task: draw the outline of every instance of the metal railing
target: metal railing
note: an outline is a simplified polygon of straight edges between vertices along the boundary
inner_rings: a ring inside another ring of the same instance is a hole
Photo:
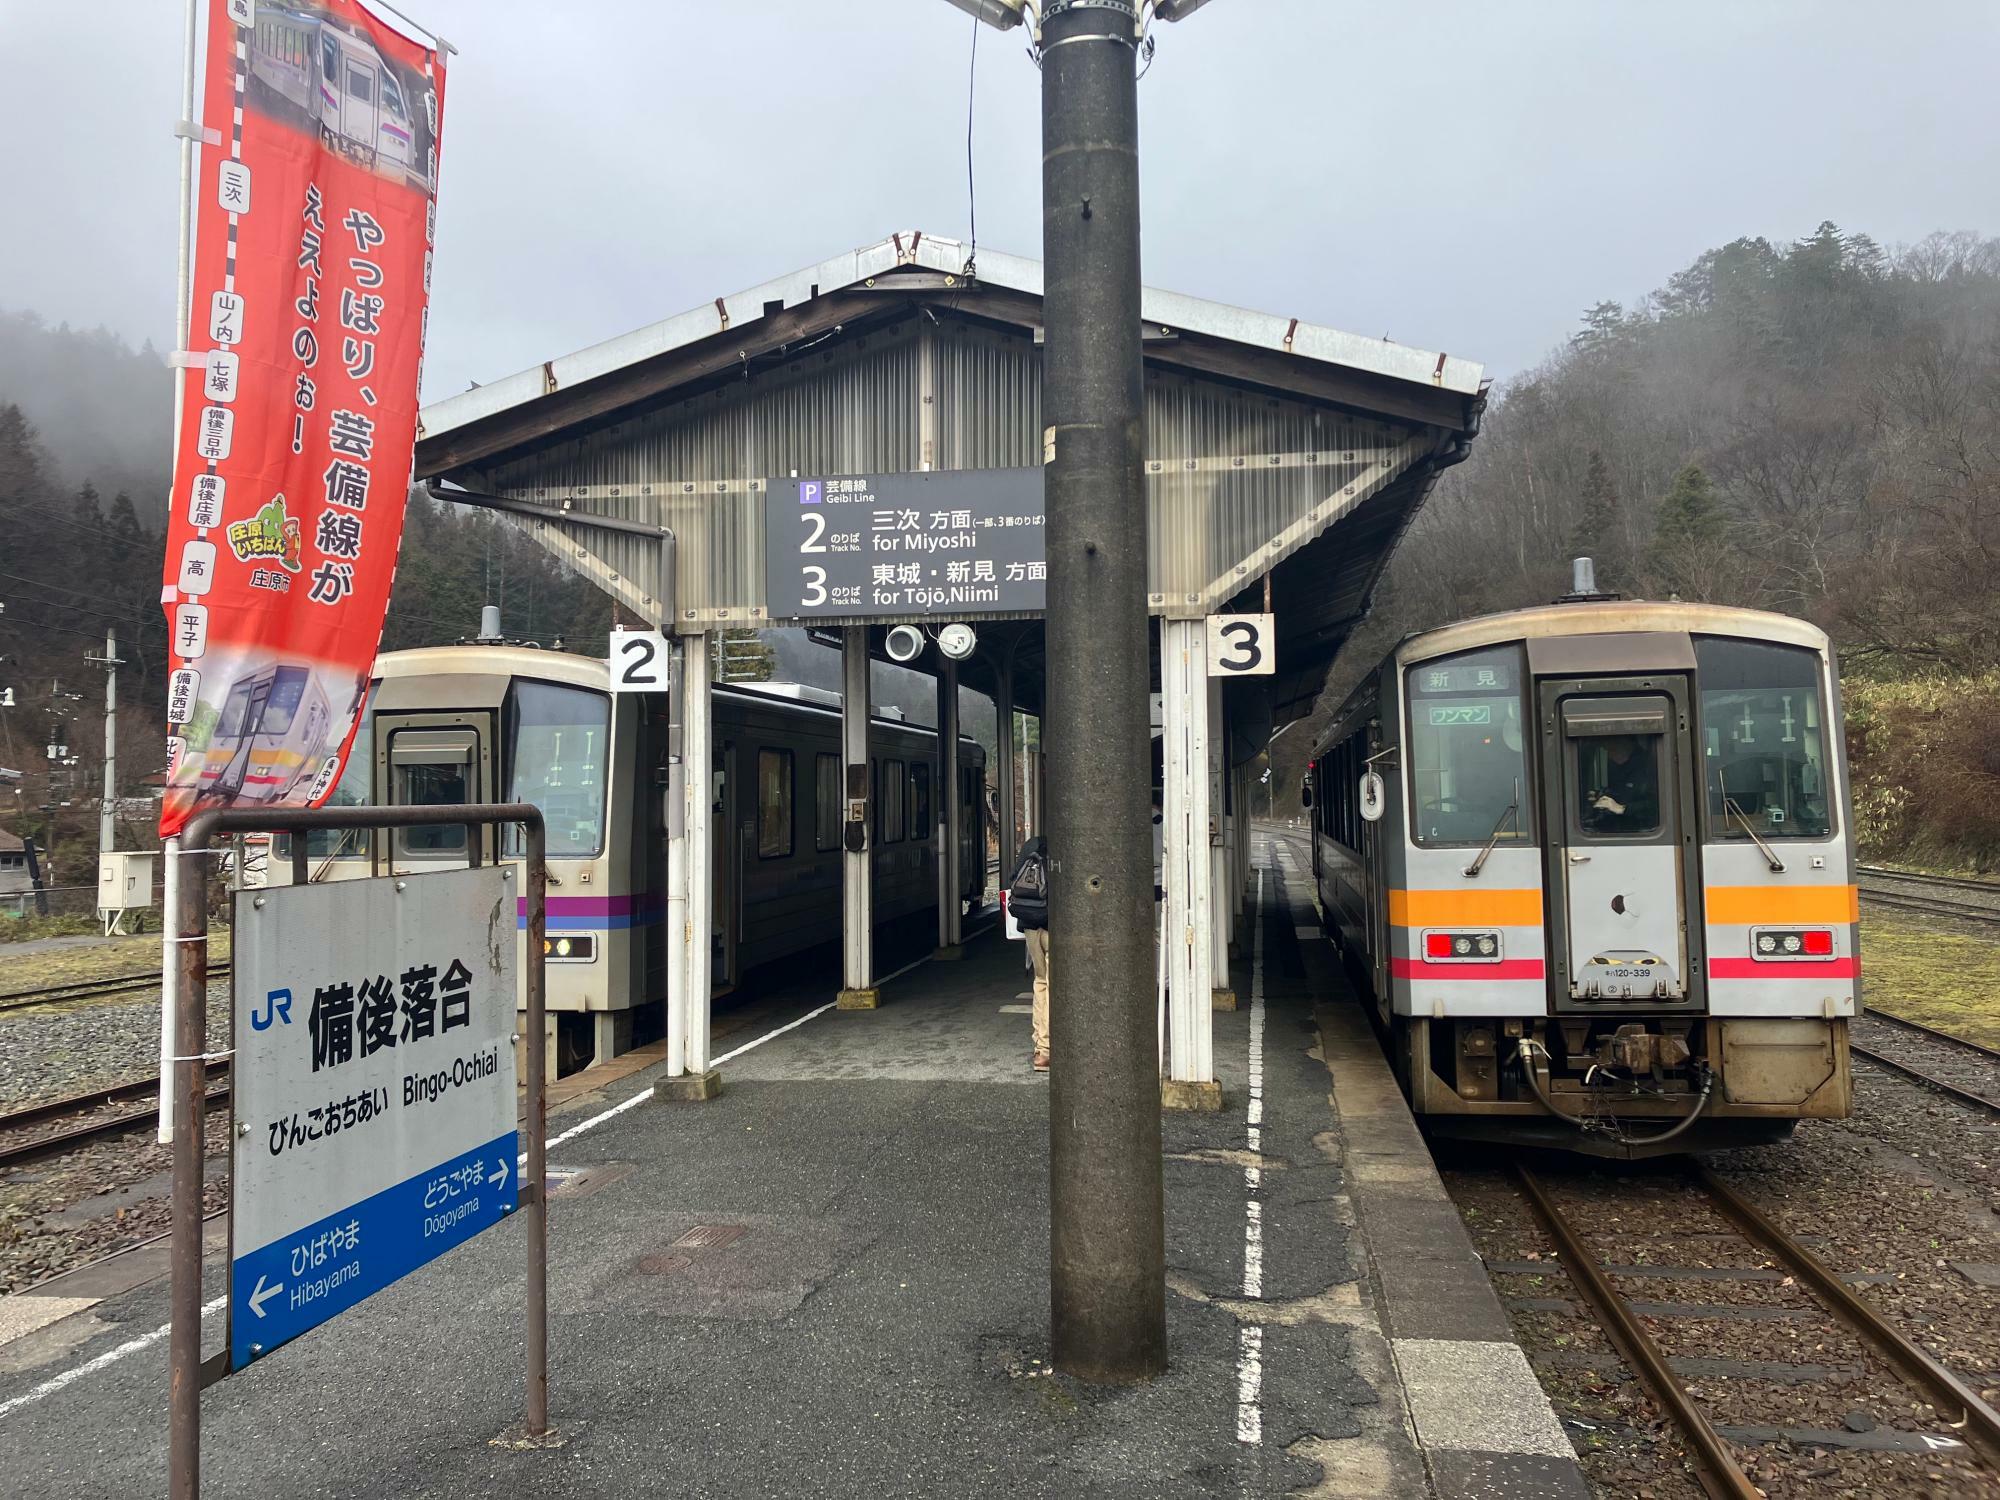
[[[542,812],[529,803],[394,808],[370,806],[311,809],[225,809],[200,812],[184,828],[177,858],[202,860],[214,852],[212,841],[220,835],[261,832],[292,833],[296,879],[305,861],[305,833],[316,829],[359,830],[463,824],[469,848],[478,850],[477,830],[516,823],[526,831],[527,972],[526,981],[526,1162],[517,1193],[528,1223],[526,1435],[533,1440],[548,1435],[547,1339],[546,1078],[546,838]],[[230,1371],[227,1349],[206,1366],[201,1357],[202,1254],[208,908],[202,879],[182,879],[176,883],[176,910],[167,913],[176,960],[170,991],[174,1028],[172,1060],[172,1236],[170,1350],[170,1493],[174,1500],[199,1500],[200,1391]]]

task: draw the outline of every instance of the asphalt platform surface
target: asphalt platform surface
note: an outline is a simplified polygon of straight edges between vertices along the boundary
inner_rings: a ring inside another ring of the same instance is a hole
[[[1266,857],[1259,886],[1265,941],[1247,942],[1235,978],[1243,1008],[1214,1016],[1222,1113],[1164,1115],[1171,1371],[1141,1388],[1094,1390],[1048,1367],[1047,1082],[1031,1071],[1022,950],[989,930],[956,962],[927,962],[887,985],[878,1012],[825,1011],[721,1064],[725,1092],[707,1104],[644,1102],[551,1150],[550,1378],[558,1447],[508,1446],[523,1405],[522,1243],[511,1220],[204,1393],[203,1493],[209,1497],[734,1495],[955,1496],[1425,1495],[1432,1489],[1344,1181],[1339,1124],[1296,933],[1306,895],[1295,863]],[[74,1500],[165,1492],[167,1285],[159,1281],[75,1307],[0,1344],[0,1495]],[[645,1088],[658,1069],[623,1078],[552,1119],[553,1135]],[[1261,1152],[1248,1150],[1250,1061],[1261,1029]],[[1259,1295],[1245,1296],[1246,1244],[1262,1253]],[[208,1297],[222,1295],[220,1260],[210,1258]],[[219,1311],[205,1319],[210,1350],[223,1336]]]

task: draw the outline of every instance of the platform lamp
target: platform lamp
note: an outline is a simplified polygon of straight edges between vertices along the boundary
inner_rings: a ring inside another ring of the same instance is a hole
[[[1030,0],[947,0],[950,4],[1001,30],[1011,29],[1022,22],[1024,14],[1033,15],[1036,11]],[[1142,19],[1149,8],[1153,17],[1168,21],[1181,21],[1208,2],[1204,0],[1133,0],[1133,8]],[[1045,0],[1040,9],[1044,12],[1069,8],[1065,0]],[[1034,29],[1039,32],[1039,18]]]

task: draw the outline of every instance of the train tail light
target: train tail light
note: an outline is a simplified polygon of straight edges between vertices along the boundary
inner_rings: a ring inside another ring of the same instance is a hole
[[[1429,931],[1424,934],[1423,950],[1426,961],[1457,962],[1497,962],[1501,953],[1500,933],[1490,931]]]
[[[1752,932],[1752,947],[1754,955],[1760,961],[1794,961],[1832,958],[1834,954],[1834,936],[1831,929],[1761,928]]]

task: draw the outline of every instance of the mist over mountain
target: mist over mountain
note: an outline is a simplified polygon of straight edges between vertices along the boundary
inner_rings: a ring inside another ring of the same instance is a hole
[[[76,489],[88,480],[103,494],[129,493],[143,522],[150,527],[162,523],[171,468],[173,388],[166,359],[148,343],[136,350],[105,328],[78,330],[66,324],[48,325],[35,312],[0,310],[0,406],[15,405],[38,434],[53,464],[55,481]]]

